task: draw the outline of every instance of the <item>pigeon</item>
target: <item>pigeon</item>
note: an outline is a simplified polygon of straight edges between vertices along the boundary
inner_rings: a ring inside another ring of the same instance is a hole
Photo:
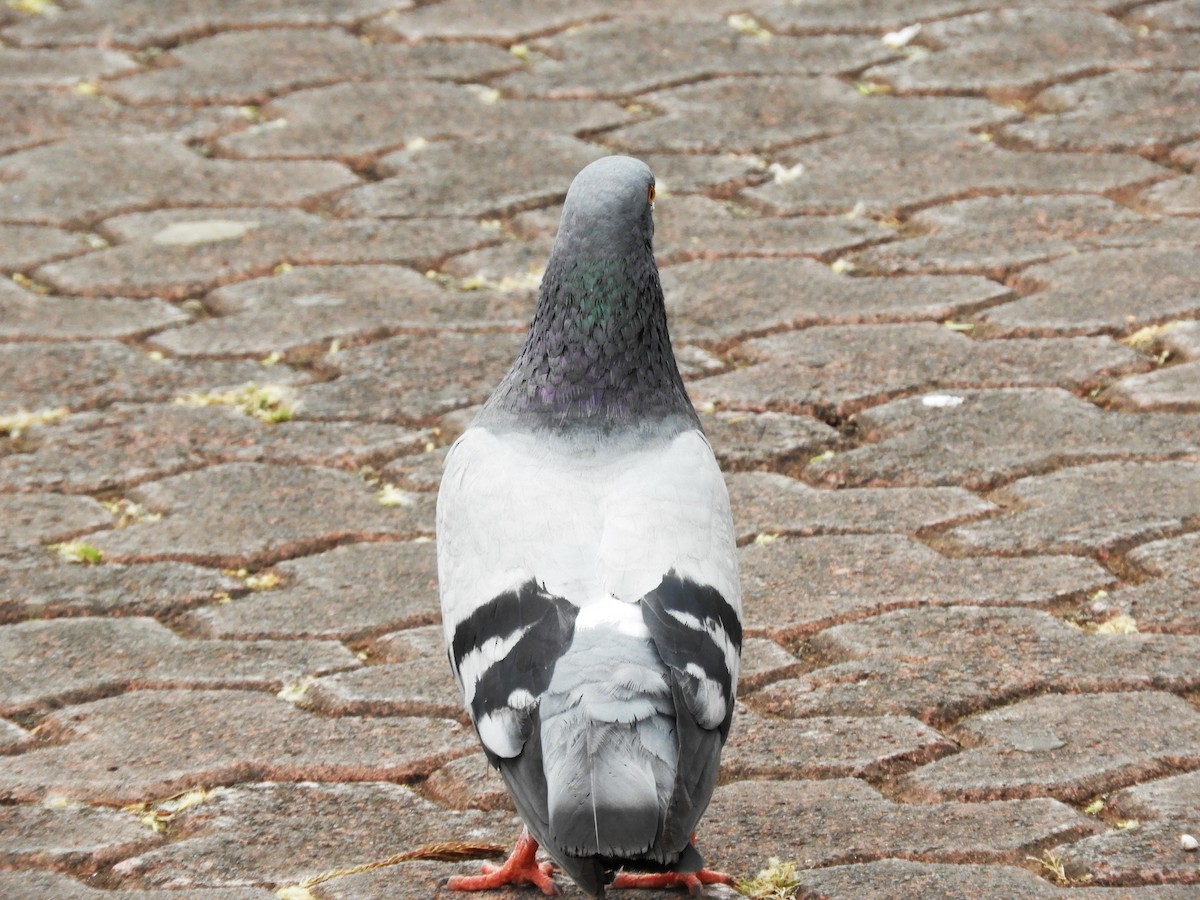
[[[447,455],[437,503],[437,548],[441,606],[448,657],[485,754],[504,781],[526,828],[507,864],[450,880],[451,889],[477,890],[528,882],[553,895],[553,865],[535,861],[538,846],[591,897],[604,897],[605,887],[699,887],[731,877],[707,870],[692,838],[711,797],[733,714],[742,635],[736,547],[728,495],[719,467],[684,387],[670,343],[663,294],[652,248],[655,180],[643,161],[612,155],[585,166],[570,185],[527,338],[512,367]]]

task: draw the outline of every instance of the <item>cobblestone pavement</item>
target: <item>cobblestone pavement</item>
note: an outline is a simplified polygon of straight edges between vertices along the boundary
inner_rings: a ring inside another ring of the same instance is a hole
[[[441,898],[441,881],[513,841],[518,824],[463,719],[438,635],[432,511],[442,456],[519,346],[569,178],[590,159],[615,151],[645,157],[659,176],[657,243],[679,357],[731,486],[742,552],[748,630],[741,704],[717,793],[698,839],[714,865],[751,878],[774,857],[799,869],[800,897],[1185,898],[1200,884],[1200,786],[1200,4],[1195,0],[509,0],[11,0],[0,4],[0,871],[4,898]]]

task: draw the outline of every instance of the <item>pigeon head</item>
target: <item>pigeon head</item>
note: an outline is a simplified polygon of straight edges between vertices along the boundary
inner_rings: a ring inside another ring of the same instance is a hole
[[[567,193],[560,226],[540,287],[537,307],[525,345],[514,365],[484,408],[480,423],[496,427],[549,428],[559,430],[613,431],[695,427],[697,423],[671,349],[662,290],[652,250],[654,177],[644,162],[625,156],[610,156],[591,163],[576,176]]]

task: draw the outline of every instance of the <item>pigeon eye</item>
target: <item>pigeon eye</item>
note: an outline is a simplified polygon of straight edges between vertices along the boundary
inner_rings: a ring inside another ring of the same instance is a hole
[[[648,188],[647,193],[647,202],[653,204],[656,194],[655,187],[652,183]]]

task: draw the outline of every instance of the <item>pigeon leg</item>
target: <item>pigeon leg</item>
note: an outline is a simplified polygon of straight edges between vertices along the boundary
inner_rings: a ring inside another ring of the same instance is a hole
[[[526,829],[517,841],[512,854],[501,867],[486,862],[482,866],[483,874],[476,876],[452,876],[447,885],[450,890],[473,891],[489,890],[508,885],[533,884],[549,897],[559,894],[552,878],[553,868],[549,863],[538,863],[536,859],[538,844]]]
[[[612,888],[628,888],[661,889],[679,887],[685,887],[692,896],[699,895],[704,885],[713,883],[732,884],[735,879],[731,875],[706,869],[702,869],[691,873],[619,873],[611,884]]]

